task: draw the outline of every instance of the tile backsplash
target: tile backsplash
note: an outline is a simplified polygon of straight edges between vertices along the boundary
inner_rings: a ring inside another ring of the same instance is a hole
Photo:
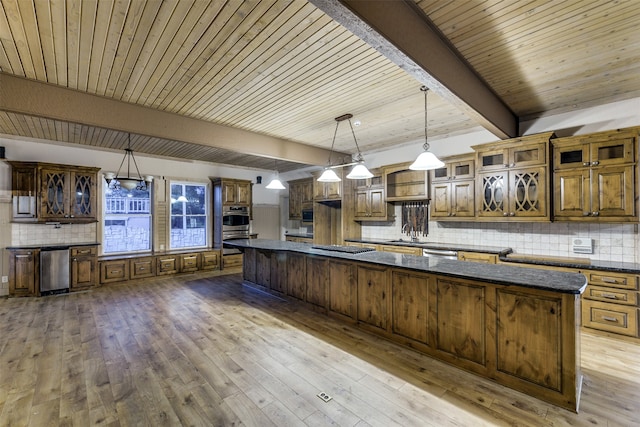
[[[429,236],[419,236],[420,241],[439,243],[453,243],[499,247],[511,247],[515,253],[531,255],[545,255],[561,257],[578,257],[606,261],[640,262],[638,254],[638,232],[636,224],[539,223],[461,222],[441,222],[429,221]],[[400,206],[396,205],[396,221],[388,223],[377,223],[370,225],[362,224],[362,238],[396,239],[408,237],[401,233]],[[577,254],[572,251],[572,239],[577,237],[594,239],[593,254]]]
[[[97,223],[79,224],[61,224],[58,228],[54,225],[21,223],[13,223],[11,226],[11,246],[45,245],[58,244],[92,243],[97,241]]]

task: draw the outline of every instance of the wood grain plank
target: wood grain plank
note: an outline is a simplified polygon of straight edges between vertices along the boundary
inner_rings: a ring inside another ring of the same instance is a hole
[[[284,301],[243,286],[240,275],[221,272],[167,277],[96,288],[91,292],[39,298],[19,298],[0,300],[0,320],[4,327],[0,339],[0,363],[5,369],[0,370],[0,425],[130,425],[134,424],[153,425],[412,425],[639,425],[640,369],[637,365],[640,349],[635,343],[586,333],[582,333],[582,368],[585,375],[580,413],[573,413],[486,380],[327,316],[306,309],[302,301]],[[328,404],[315,396],[321,390],[334,397]],[[626,368],[630,375],[619,375]]]

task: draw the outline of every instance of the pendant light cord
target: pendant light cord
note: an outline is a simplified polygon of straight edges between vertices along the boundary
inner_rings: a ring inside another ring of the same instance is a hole
[[[428,142],[428,135],[427,131],[428,123],[428,112],[427,93],[429,89],[428,87],[424,86],[423,86],[419,89],[424,92],[424,99],[425,109],[424,107],[425,115],[425,121],[424,128],[425,142],[423,146],[424,150],[428,151],[430,146]]]
[[[340,121],[337,121],[332,142],[332,146],[331,147],[327,164],[327,167],[331,166],[331,162],[332,154],[334,147],[336,137],[338,128]]]

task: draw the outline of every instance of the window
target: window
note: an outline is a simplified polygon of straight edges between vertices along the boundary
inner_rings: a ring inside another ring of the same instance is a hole
[[[207,247],[207,226],[208,222],[207,185],[195,183],[183,183],[171,182],[171,222],[170,245],[171,249],[190,248]]]
[[[151,251],[152,229],[151,198],[150,190],[140,190],[136,189],[128,190],[117,185],[110,187],[104,183],[104,205],[103,252],[107,254]]]

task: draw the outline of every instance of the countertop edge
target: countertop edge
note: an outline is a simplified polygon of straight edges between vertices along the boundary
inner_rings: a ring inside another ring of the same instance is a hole
[[[470,280],[477,280],[493,284],[505,286],[513,286],[550,292],[579,295],[585,291],[587,284],[586,276],[578,273],[563,272],[535,269],[504,264],[486,264],[409,255],[387,252],[372,251],[354,255],[350,254],[316,249],[307,244],[265,239],[244,240],[235,240],[229,245],[241,249],[247,248],[259,250],[293,252],[379,265]],[[504,278],[510,276],[514,279]]]

